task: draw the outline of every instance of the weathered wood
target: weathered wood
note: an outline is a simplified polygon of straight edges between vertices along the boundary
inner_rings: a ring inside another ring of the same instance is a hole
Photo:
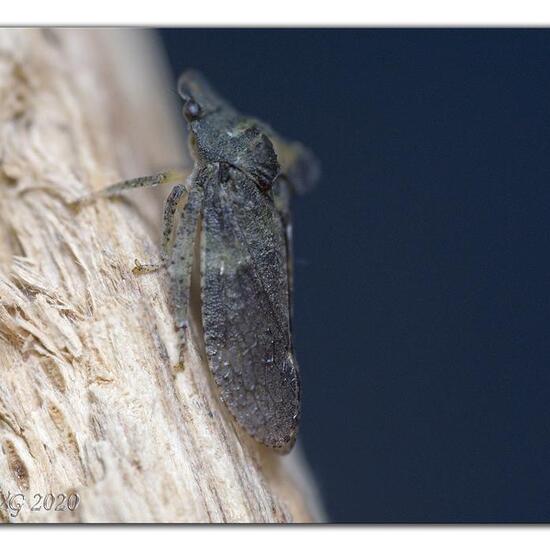
[[[136,191],[126,200],[101,200],[75,214],[67,205],[67,201],[116,181],[187,163],[178,106],[151,32],[134,30],[67,30],[5,29],[0,31],[0,444],[0,518],[5,521],[100,522],[237,522],[312,521],[322,519],[318,499],[298,450],[283,458],[255,443],[237,427],[219,401],[201,351],[196,325],[185,371],[174,372],[178,350],[167,298],[165,272],[136,276],[131,273],[135,258],[146,261],[157,257],[163,193],[154,190]],[[35,494],[65,493],[78,492],[81,502],[76,511],[29,511]],[[25,503],[17,517],[1,506],[2,500],[19,493],[25,495]]]

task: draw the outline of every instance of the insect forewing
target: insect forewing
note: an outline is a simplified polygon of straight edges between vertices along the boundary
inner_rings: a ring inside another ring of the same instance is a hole
[[[224,401],[239,423],[260,442],[283,451],[289,451],[295,440],[300,411],[300,386],[298,370],[293,356],[289,327],[289,306],[287,262],[284,230],[280,216],[269,194],[262,193],[251,179],[236,169],[227,169],[226,173],[204,183],[205,192],[202,253],[202,311],[205,341],[209,364]]]

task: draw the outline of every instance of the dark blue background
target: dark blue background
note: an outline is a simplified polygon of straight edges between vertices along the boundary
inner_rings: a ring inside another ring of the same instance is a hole
[[[353,522],[536,522],[550,519],[550,301],[550,33],[545,30],[401,30],[195,30],[162,30],[162,34],[175,74],[190,65],[200,69],[234,105],[271,123],[280,132],[309,144],[323,161],[323,179],[315,192],[294,202],[297,263],[295,342],[303,375],[304,411],[301,438],[324,497],[330,520]]]

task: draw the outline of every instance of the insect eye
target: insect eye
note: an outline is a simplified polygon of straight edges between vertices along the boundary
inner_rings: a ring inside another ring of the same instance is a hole
[[[202,110],[199,104],[195,100],[189,99],[185,104],[183,108],[183,113],[186,119],[191,122],[197,119],[201,116]]]

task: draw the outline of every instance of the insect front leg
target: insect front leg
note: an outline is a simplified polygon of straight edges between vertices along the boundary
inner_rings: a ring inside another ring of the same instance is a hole
[[[94,202],[100,198],[108,198],[117,196],[128,190],[147,187],[153,187],[164,184],[173,183],[177,181],[185,180],[189,174],[189,172],[178,170],[168,170],[155,175],[140,177],[122,181],[114,184],[107,187],[91,193],[72,202],[70,205],[78,209]]]
[[[169,170],[158,174],[121,181],[98,191],[89,194],[71,203],[73,207],[79,209],[86,205],[90,204],[100,198],[108,198],[117,196],[128,190],[139,188],[152,187],[186,179],[189,173],[181,170]],[[136,259],[133,274],[139,274],[153,272],[166,265],[170,248],[173,243],[174,223],[176,212],[187,195],[186,187],[179,185],[172,190],[165,203],[163,221],[163,228],[161,242],[161,254],[159,262],[143,263]]]

